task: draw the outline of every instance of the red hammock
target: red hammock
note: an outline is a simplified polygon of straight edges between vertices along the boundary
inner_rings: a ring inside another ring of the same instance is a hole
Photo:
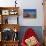
[[[36,37],[37,37],[37,36],[33,29],[31,28],[27,29],[27,31],[25,33],[24,37],[22,39],[21,45],[24,46],[26,46],[25,39],[29,39],[28,38],[33,36]],[[34,46],[41,46],[39,42]]]

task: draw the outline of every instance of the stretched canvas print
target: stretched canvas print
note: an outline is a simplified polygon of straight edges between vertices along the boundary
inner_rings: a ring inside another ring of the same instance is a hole
[[[26,18],[36,18],[36,9],[23,9],[23,17]]]

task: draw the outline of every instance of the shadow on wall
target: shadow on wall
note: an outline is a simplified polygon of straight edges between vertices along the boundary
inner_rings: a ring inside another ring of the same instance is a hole
[[[23,37],[25,32],[28,28],[32,28],[36,33],[40,42],[43,43],[43,31],[41,26],[21,26],[20,28],[19,35],[20,43]]]

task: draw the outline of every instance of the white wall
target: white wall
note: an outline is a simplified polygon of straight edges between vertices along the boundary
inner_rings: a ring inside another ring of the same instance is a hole
[[[19,16],[20,14],[19,18],[19,22],[21,26],[43,26],[44,22],[43,24],[43,16],[44,18],[43,13],[43,9],[42,2],[44,1],[40,0],[17,0],[17,4],[18,2],[17,6],[21,7],[19,9]],[[30,19],[32,18],[28,19],[24,19],[23,16],[23,9],[36,9],[37,11],[37,18],[35,19]],[[16,0],[0,0],[0,6],[4,7],[4,6],[6,7],[9,6],[7,7],[11,6],[15,6],[15,5],[14,1]]]

